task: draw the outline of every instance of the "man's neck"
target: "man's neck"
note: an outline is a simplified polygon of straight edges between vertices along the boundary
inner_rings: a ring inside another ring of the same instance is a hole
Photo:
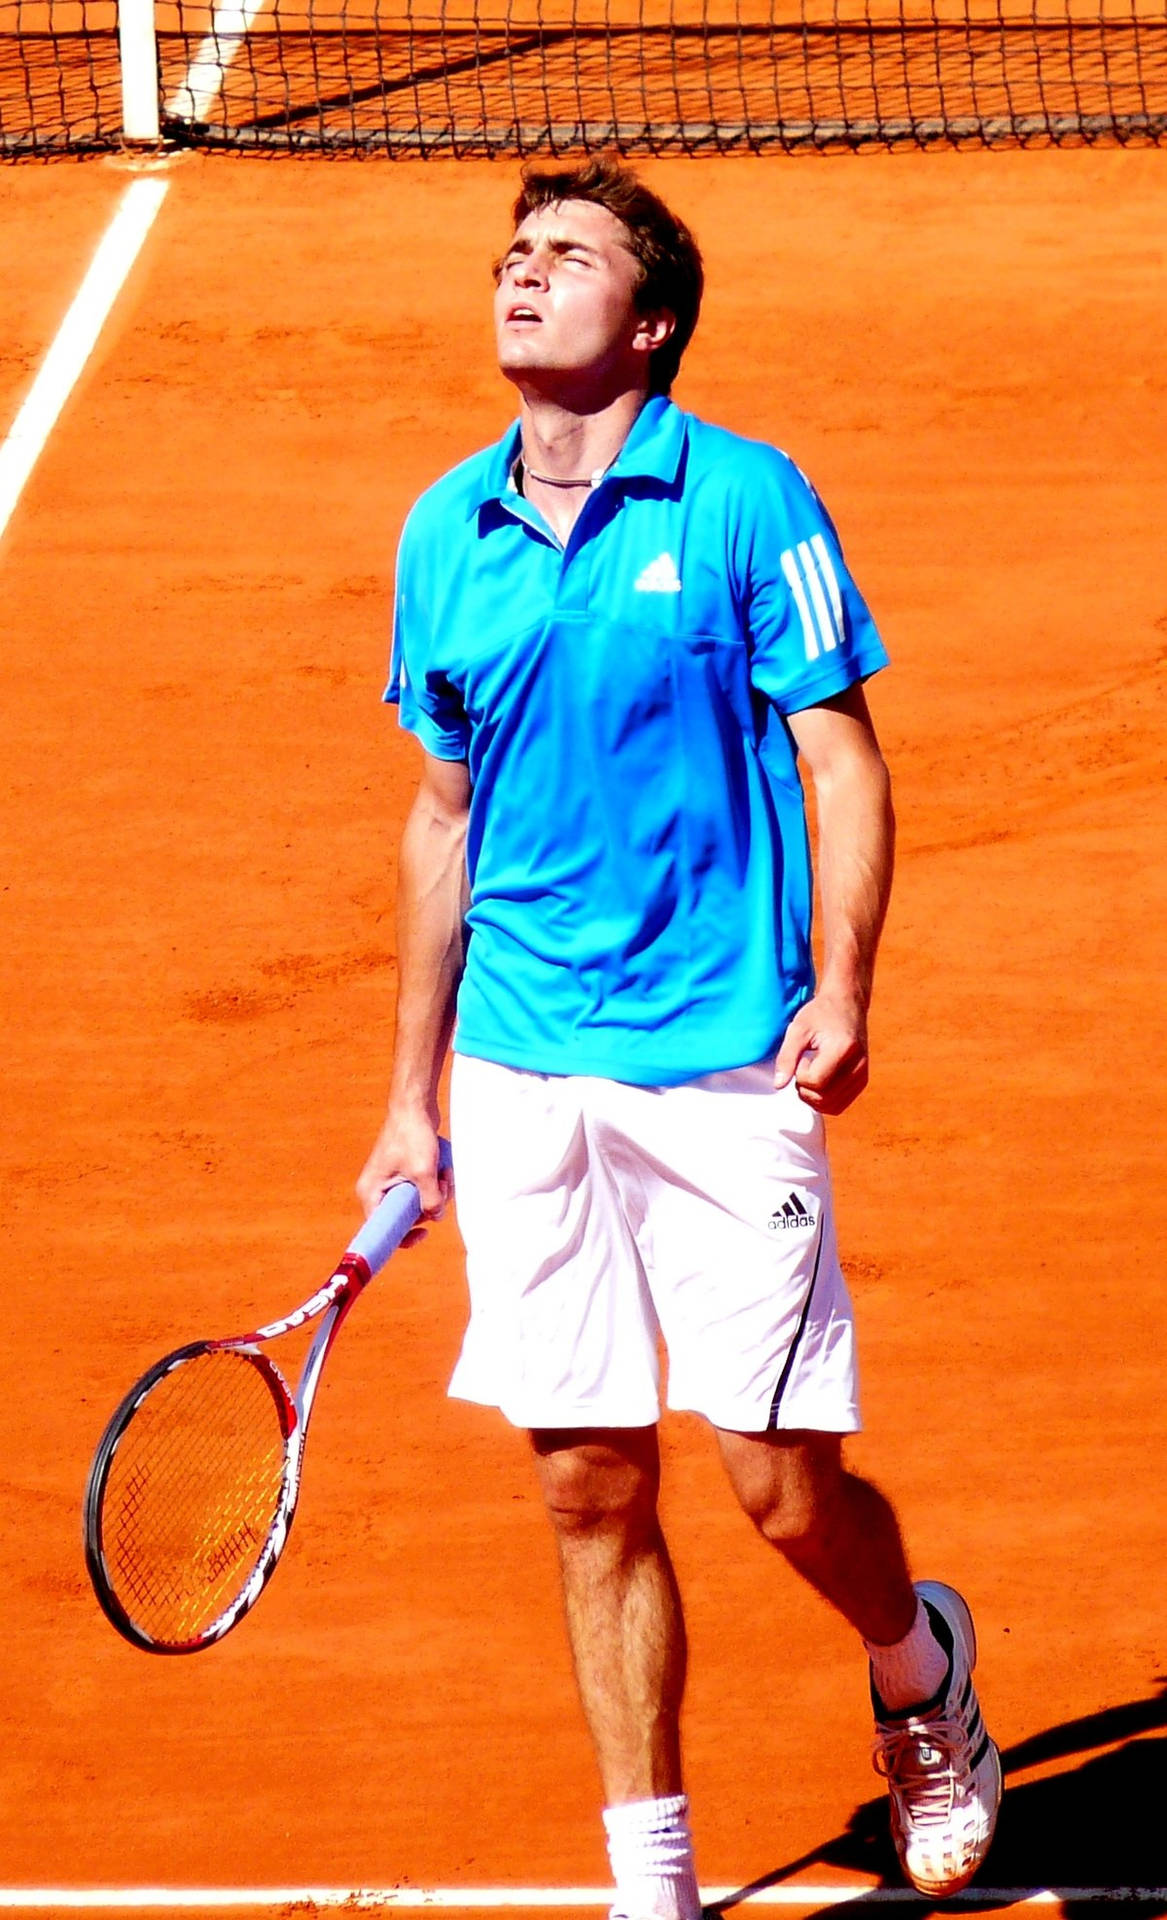
[[[523,490],[565,544],[589,492],[616,459],[648,396],[638,390],[619,395],[615,400],[592,411],[581,411],[559,399],[523,393],[520,412]]]
[[[582,411],[558,399],[523,393],[520,411],[523,460],[528,473],[542,474],[553,480],[590,479],[595,473],[605,471],[614,462],[648,396],[637,390],[620,394],[614,400],[594,410]]]

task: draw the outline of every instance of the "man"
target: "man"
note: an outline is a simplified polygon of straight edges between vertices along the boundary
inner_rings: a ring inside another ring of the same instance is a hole
[[[711,1421],[734,1493],[763,1536],[854,1625],[866,1646],[895,1843],[908,1878],[932,1897],[967,1884],[991,1841],[1002,1780],[969,1677],[976,1649],[968,1607],[949,1587],[910,1581],[895,1515],[878,1489],[844,1470],[840,1437],[857,1427],[850,1307],[836,1252],[822,1116],[842,1113],[867,1083],[866,1017],[893,862],[889,785],[861,685],[887,659],[820,501],[785,456],[684,415],[667,397],[701,302],[701,256],[683,224],[623,166],[597,160],[551,172],[527,168],[494,298],[499,364],[520,395],[519,425],[422,495],[401,537],[391,699],[425,751],[421,782],[401,843],[398,1025],[388,1116],[357,1188],[368,1209],[395,1179],[414,1180],[432,1217],[450,1191],[437,1169],[438,1080],[456,1019],[450,1117],[472,1312],[451,1392],[494,1405],[528,1432],[559,1554],[574,1667],[600,1770],[617,1914],[629,1920],[696,1920],[699,1904],[677,1730],[686,1659],[681,1603],[657,1515],[658,1337],[669,1350],[669,1402]],[[811,872],[797,756],[816,789],[824,963],[816,986],[810,955]]]

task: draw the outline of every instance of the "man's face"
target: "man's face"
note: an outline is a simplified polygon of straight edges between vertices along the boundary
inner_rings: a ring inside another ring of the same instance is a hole
[[[494,308],[499,364],[504,374],[520,385],[553,393],[588,383],[602,389],[612,380],[647,378],[649,352],[670,329],[670,322],[636,312],[635,295],[641,276],[622,223],[606,209],[590,202],[567,200],[534,211],[522,222],[500,264]]]

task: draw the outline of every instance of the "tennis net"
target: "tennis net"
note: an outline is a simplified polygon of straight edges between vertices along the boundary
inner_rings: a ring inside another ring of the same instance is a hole
[[[914,146],[1167,142],[1167,0],[237,0],[216,7],[191,0],[157,0],[145,71],[155,73],[163,134],[181,144],[308,152],[380,151],[392,155],[574,153],[602,148],[654,154]],[[0,0],[0,154],[82,152],[118,143],[124,118],[116,0]]]

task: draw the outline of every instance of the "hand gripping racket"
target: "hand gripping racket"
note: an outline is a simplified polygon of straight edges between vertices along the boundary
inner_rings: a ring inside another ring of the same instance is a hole
[[[220,1640],[255,1605],[286,1543],[297,1503],[306,1430],[324,1361],[351,1306],[421,1216],[417,1187],[404,1183],[393,1186],[351,1242],[328,1282],[285,1318],[238,1338],[193,1342],[165,1355],[140,1378],[116,1409],[97,1447],[83,1498],[86,1564],[99,1602],[113,1626],[138,1648],[166,1654],[195,1652]],[[264,1346],[318,1319],[294,1392]],[[440,1166],[449,1167],[449,1149],[443,1141]]]

